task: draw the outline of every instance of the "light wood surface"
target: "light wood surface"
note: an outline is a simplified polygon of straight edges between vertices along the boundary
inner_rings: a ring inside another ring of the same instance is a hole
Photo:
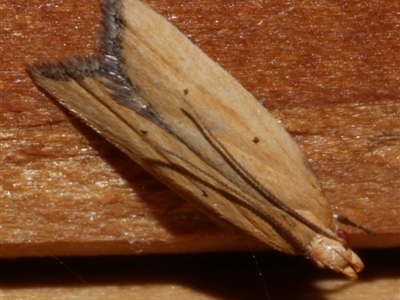
[[[399,247],[400,119],[400,33],[396,25],[400,23],[400,8],[391,1],[368,3],[315,2],[305,1],[290,3],[279,1],[168,1],[155,0],[146,2],[170,20],[206,53],[234,76],[282,122],[306,152],[336,211],[376,231],[377,235],[370,236],[349,227],[352,247],[371,248]],[[112,146],[63,109],[34,86],[24,69],[27,63],[96,53],[99,12],[98,1],[14,1],[4,0],[1,6],[1,115],[1,234],[0,257],[139,254],[146,253],[183,253],[259,249],[242,236],[212,223],[206,216],[162,186]],[[180,284],[169,284],[167,275],[152,286],[167,299],[179,299],[193,292],[191,299],[218,299],[219,295],[209,295],[196,288],[194,292]],[[95,290],[56,285],[34,289],[40,295],[59,293],[66,299],[73,299]],[[383,271],[370,279],[379,291],[387,283],[397,296],[398,273],[394,276]],[[21,283],[17,289],[5,287],[1,292],[10,299],[24,299],[21,295],[32,295],[32,286]],[[106,280],[106,284],[95,287],[100,291],[131,294],[119,285]],[[128,285],[129,289],[139,289],[146,296],[148,285]],[[334,293],[327,291],[319,298],[328,300]],[[237,299],[233,293],[221,299]],[[361,292],[367,285],[357,284]]]

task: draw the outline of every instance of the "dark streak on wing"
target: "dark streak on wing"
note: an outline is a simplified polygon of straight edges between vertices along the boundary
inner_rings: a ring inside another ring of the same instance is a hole
[[[86,77],[95,77],[99,75],[99,61],[94,57],[81,57],[77,56],[77,57],[70,58],[67,62],[59,62],[57,63],[47,62],[40,64],[36,64],[33,66],[28,66],[28,71],[36,77],[43,77],[51,79],[57,81],[70,81],[71,79],[78,80],[76,81],[82,80]]]
[[[151,105],[139,96],[138,88],[133,85],[124,68],[125,59],[122,54],[121,42],[123,38],[124,22],[120,12],[122,5],[120,0],[101,0],[101,8],[103,24],[102,33],[100,38],[101,44],[100,73],[105,79],[104,83],[107,88],[111,89],[111,95],[114,100],[123,105],[133,110],[140,115],[169,132],[171,132],[170,128],[162,119],[158,112],[153,109]]]
[[[59,62],[55,63],[49,62],[28,66],[28,70],[33,76],[38,77],[42,76],[57,81],[68,81],[72,79],[78,82],[82,80],[86,77],[95,77],[99,76],[102,84],[109,89],[111,97],[117,102],[133,110],[141,116],[147,119],[165,130],[171,134],[175,135],[157,111],[146,101],[140,97],[138,88],[133,85],[126,73],[124,66],[125,59],[122,54],[121,41],[123,39],[124,21],[121,16],[120,10],[122,5],[120,0],[101,0],[102,26],[100,41],[101,43],[100,58],[92,57],[73,57],[64,62]]]

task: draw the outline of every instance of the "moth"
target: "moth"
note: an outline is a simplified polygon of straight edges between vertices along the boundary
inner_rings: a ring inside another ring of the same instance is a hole
[[[186,199],[195,203],[220,223],[233,227],[250,237],[279,251],[293,255],[302,255],[312,260],[318,267],[332,269],[354,280],[363,268],[363,262],[348,247],[345,240],[336,234],[332,211],[321,186],[306,158],[298,146],[279,122],[247,91],[230,75],[193,44],[175,27],[140,0],[101,0],[103,22],[102,26],[100,54],[96,57],[74,57],[65,62],[47,62],[29,66],[28,70],[36,83],[95,130],[118,147],[137,163],[170,188]]]

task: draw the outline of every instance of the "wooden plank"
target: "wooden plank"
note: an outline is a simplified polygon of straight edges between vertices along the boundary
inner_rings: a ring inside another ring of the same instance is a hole
[[[0,260],[0,297],[6,299],[244,299],[268,299],[267,290],[271,299],[399,299],[398,250],[359,251],[367,267],[358,282],[352,283],[329,272],[316,269],[307,260],[270,253],[255,256],[262,273],[260,277],[251,253],[192,256],[177,255],[110,258],[62,258],[63,255],[170,253],[243,250],[258,247],[227,229],[218,227],[203,214],[158,183],[113,147],[64,110],[35,87],[25,72],[26,63],[95,53],[99,15],[98,0],[41,1],[3,0],[1,7],[1,24],[0,41],[2,57],[0,66],[1,140],[0,258],[42,256],[50,258]],[[400,33],[396,27],[400,22],[400,9],[392,0],[370,3],[297,1],[294,7],[282,1],[177,1],[147,0],[149,4],[172,21],[210,56],[230,72],[278,118],[283,122],[309,156],[335,210],[376,231],[377,236],[370,236],[350,228],[352,246],[380,248],[400,246],[399,187],[400,127],[398,115],[400,108]],[[51,256],[57,256],[69,270]]]
[[[356,3],[348,4],[302,1],[291,7],[279,1],[274,2],[190,1],[169,3],[159,0],[147,2],[174,23],[210,56],[230,72],[278,118],[282,121],[306,152],[336,211],[376,231],[377,236],[369,236],[355,229],[348,229],[353,247],[394,247],[400,245],[399,233],[400,123],[398,116],[400,110],[399,71],[400,59],[400,32],[395,28],[399,21],[399,9],[390,2],[371,5]],[[35,87],[25,71],[26,63],[96,53],[99,10],[97,1],[71,1],[60,3],[54,0],[35,2],[6,0],[2,6],[3,30],[0,36],[3,53],[1,72],[1,147],[2,151],[1,257],[162,253],[172,253],[259,249],[244,237],[212,223],[205,215],[154,180],[106,141],[69,114]]]

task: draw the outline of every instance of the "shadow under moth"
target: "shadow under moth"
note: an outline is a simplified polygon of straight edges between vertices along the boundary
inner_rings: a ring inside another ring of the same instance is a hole
[[[214,219],[233,227],[256,240],[277,250],[292,255],[302,255],[312,260],[318,267],[332,269],[354,279],[363,268],[363,263],[335,231],[333,213],[320,184],[302,151],[279,122],[247,91],[230,75],[193,44],[175,27],[140,0],[101,0],[103,23],[101,37],[101,49],[98,57],[74,57],[65,62],[48,62],[27,67],[29,72],[37,84],[98,132],[122,150],[137,163],[184,198],[197,204]]]

